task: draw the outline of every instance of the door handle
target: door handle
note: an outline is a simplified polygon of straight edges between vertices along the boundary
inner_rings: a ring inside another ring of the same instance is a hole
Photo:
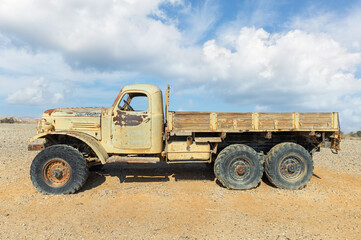
[[[150,117],[144,119],[144,123],[146,123],[150,121]]]

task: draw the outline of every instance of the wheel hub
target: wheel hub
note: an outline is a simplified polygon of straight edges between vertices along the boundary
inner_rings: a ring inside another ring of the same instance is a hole
[[[288,167],[288,172],[290,173],[294,173],[296,169],[294,165],[294,164],[290,165]]]
[[[61,159],[52,159],[45,164],[43,170],[43,177],[45,181],[49,186],[56,187],[60,187],[64,185],[69,181],[71,173],[71,169],[67,162]]]
[[[245,174],[246,173],[246,169],[247,167],[244,162],[242,162],[238,164],[235,168],[235,172],[239,175],[241,176]]]
[[[58,168],[58,169],[53,170],[52,173],[52,177],[54,177],[58,179],[60,179],[63,175],[63,171],[65,170],[61,169]]]
[[[231,177],[236,181],[243,181],[249,177],[251,173],[251,168],[250,164],[247,160],[239,158],[234,160],[230,167],[232,167],[229,169]]]
[[[280,172],[282,176],[283,177],[290,180],[298,178],[301,175],[303,167],[301,162],[298,158],[294,157],[286,157],[280,164]]]

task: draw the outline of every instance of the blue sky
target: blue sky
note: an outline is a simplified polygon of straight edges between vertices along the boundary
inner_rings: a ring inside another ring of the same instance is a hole
[[[353,131],[361,129],[361,1],[238,1],[128,0],[116,1],[74,0],[70,1],[16,0],[0,0],[0,116],[39,117],[47,108],[64,107],[110,106],[122,85],[137,83],[149,83],[159,85],[163,90],[169,82],[172,88],[171,97],[171,110],[210,111],[273,111],[277,112],[294,111],[302,112],[339,111],[341,115],[341,122],[343,131]]]

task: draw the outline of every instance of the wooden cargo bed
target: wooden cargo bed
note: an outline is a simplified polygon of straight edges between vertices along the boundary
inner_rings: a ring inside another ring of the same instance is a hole
[[[300,113],[296,112],[286,113],[260,113],[256,112],[250,113],[238,113],[216,112],[168,112],[168,116],[167,131],[172,132],[247,132],[286,131],[326,131],[335,132],[339,131],[338,112],[322,113]]]

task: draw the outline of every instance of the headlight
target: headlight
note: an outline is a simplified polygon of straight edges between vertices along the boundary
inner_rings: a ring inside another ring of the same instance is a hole
[[[46,121],[43,125],[43,127],[42,127],[44,131],[51,131],[54,127],[51,123],[47,122]]]
[[[38,122],[37,131],[38,133],[47,132],[47,131],[51,131],[54,127],[50,122],[47,122],[47,120],[43,118]]]

